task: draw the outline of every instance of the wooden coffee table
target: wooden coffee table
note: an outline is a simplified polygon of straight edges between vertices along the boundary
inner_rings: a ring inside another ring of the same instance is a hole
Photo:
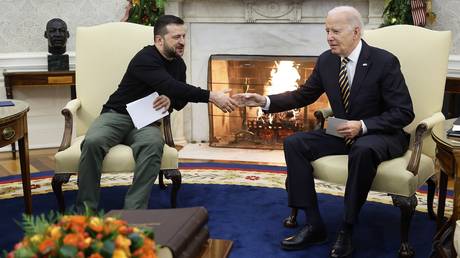
[[[203,249],[201,253],[197,258],[227,258],[230,252],[233,243],[234,242],[230,240],[214,239],[209,239],[207,244]]]

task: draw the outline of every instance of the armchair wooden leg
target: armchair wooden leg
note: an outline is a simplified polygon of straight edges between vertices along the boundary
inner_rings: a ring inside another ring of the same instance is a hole
[[[297,208],[292,208],[291,210],[291,214],[286,218],[283,221],[284,228],[285,227],[289,228],[293,228],[297,227],[297,223],[296,218],[297,218],[298,210]]]
[[[401,211],[401,224],[400,228],[401,234],[401,245],[399,251],[399,258],[410,258],[414,257],[415,253],[413,249],[410,245],[408,239],[409,231],[411,220],[415,211],[415,207],[417,206],[417,200],[414,193],[411,197],[407,197],[395,195],[391,195],[393,202],[394,206],[399,207]]]
[[[162,190],[166,189],[166,186],[164,182],[163,175],[164,177],[163,173],[163,170],[160,170],[159,175],[159,186],[161,190],[162,188]]]
[[[427,206],[429,218],[432,220],[436,220],[437,217],[434,211],[433,204],[435,193],[436,188],[436,184],[433,178],[429,178],[426,182],[428,186],[427,201]]]
[[[172,208],[176,208],[177,204],[177,194],[180,188],[181,184],[181,174],[179,170],[177,169],[170,169],[166,170],[163,170],[164,177],[167,179],[172,180],[172,188],[173,186],[171,193],[171,206]]]
[[[446,173],[442,171],[441,170],[439,176],[438,195],[438,199],[437,220],[437,227],[438,231],[441,228],[445,221],[444,213],[445,211],[445,205],[447,193],[448,177]]]
[[[62,185],[65,183],[68,183],[71,175],[70,173],[67,173],[63,174],[55,174],[52,179],[52,188],[57,200],[59,210],[62,214],[65,210],[65,202],[62,189]]]

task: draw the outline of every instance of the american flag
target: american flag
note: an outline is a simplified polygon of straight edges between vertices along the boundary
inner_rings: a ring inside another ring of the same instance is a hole
[[[411,0],[411,6],[412,14],[414,25],[424,27],[426,24],[426,7],[423,1],[424,0]]]

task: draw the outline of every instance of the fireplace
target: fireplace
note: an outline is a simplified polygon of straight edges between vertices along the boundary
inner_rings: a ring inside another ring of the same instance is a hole
[[[257,93],[263,95],[275,94],[296,89],[306,81],[312,72],[316,61],[316,57],[306,56],[279,56],[257,55],[211,55],[208,64],[208,89],[219,91],[229,88],[232,94],[241,93]],[[224,113],[215,106],[210,106],[209,112],[210,134],[210,145],[216,147],[228,147],[274,149],[281,149],[283,141],[287,136],[299,131],[312,130],[316,124],[313,114],[315,110],[328,106],[327,98],[324,94],[320,99],[310,106],[273,114],[264,114],[259,107],[241,107],[231,113]]]
[[[165,13],[176,15],[183,18],[188,29],[185,49],[184,60],[187,65],[187,83],[207,90],[209,57],[216,54],[249,55],[309,56],[317,56],[329,48],[325,37],[324,26],[325,15],[332,7],[344,4],[343,0],[217,0],[168,0],[165,6]],[[211,107],[203,103],[196,103],[188,105],[175,116],[173,131],[175,142],[180,145],[184,145],[188,142],[193,142],[205,143],[211,140],[209,117]],[[357,8],[363,17],[366,30],[376,28],[382,23],[382,13],[384,9],[384,0],[351,0],[345,2]],[[309,111],[314,109],[309,107]]]

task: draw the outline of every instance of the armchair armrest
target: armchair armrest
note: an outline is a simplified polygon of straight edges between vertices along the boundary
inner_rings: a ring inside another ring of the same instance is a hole
[[[420,121],[416,128],[415,135],[413,150],[408,165],[406,169],[416,175],[418,174],[418,169],[422,151],[423,141],[424,136],[428,131],[432,129],[435,124],[445,120],[444,115],[440,112],[438,112],[427,118]]]
[[[62,140],[58,151],[61,151],[66,149],[70,146],[71,142],[73,127],[73,117],[76,113],[76,111],[80,108],[81,104],[81,100],[79,99],[73,99],[67,103],[65,107],[61,110],[61,114],[64,116],[65,120],[65,126]]]
[[[330,108],[323,108],[325,109],[320,109],[314,112],[314,115],[316,119],[317,128],[324,128],[325,119],[328,117],[333,115],[332,109]]]
[[[171,121],[170,116],[172,115],[168,115],[163,118],[163,126],[165,141],[165,143],[169,146],[174,148],[175,146],[172,134],[171,125]]]
[[[440,112],[436,112],[438,113],[435,113],[431,116],[427,118],[422,120],[420,123],[420,124],[422,123],[426,125],[429,130],[431,130],[434,126],[435,125],[440,122],[444,121],[445,119],[444,115]]]

